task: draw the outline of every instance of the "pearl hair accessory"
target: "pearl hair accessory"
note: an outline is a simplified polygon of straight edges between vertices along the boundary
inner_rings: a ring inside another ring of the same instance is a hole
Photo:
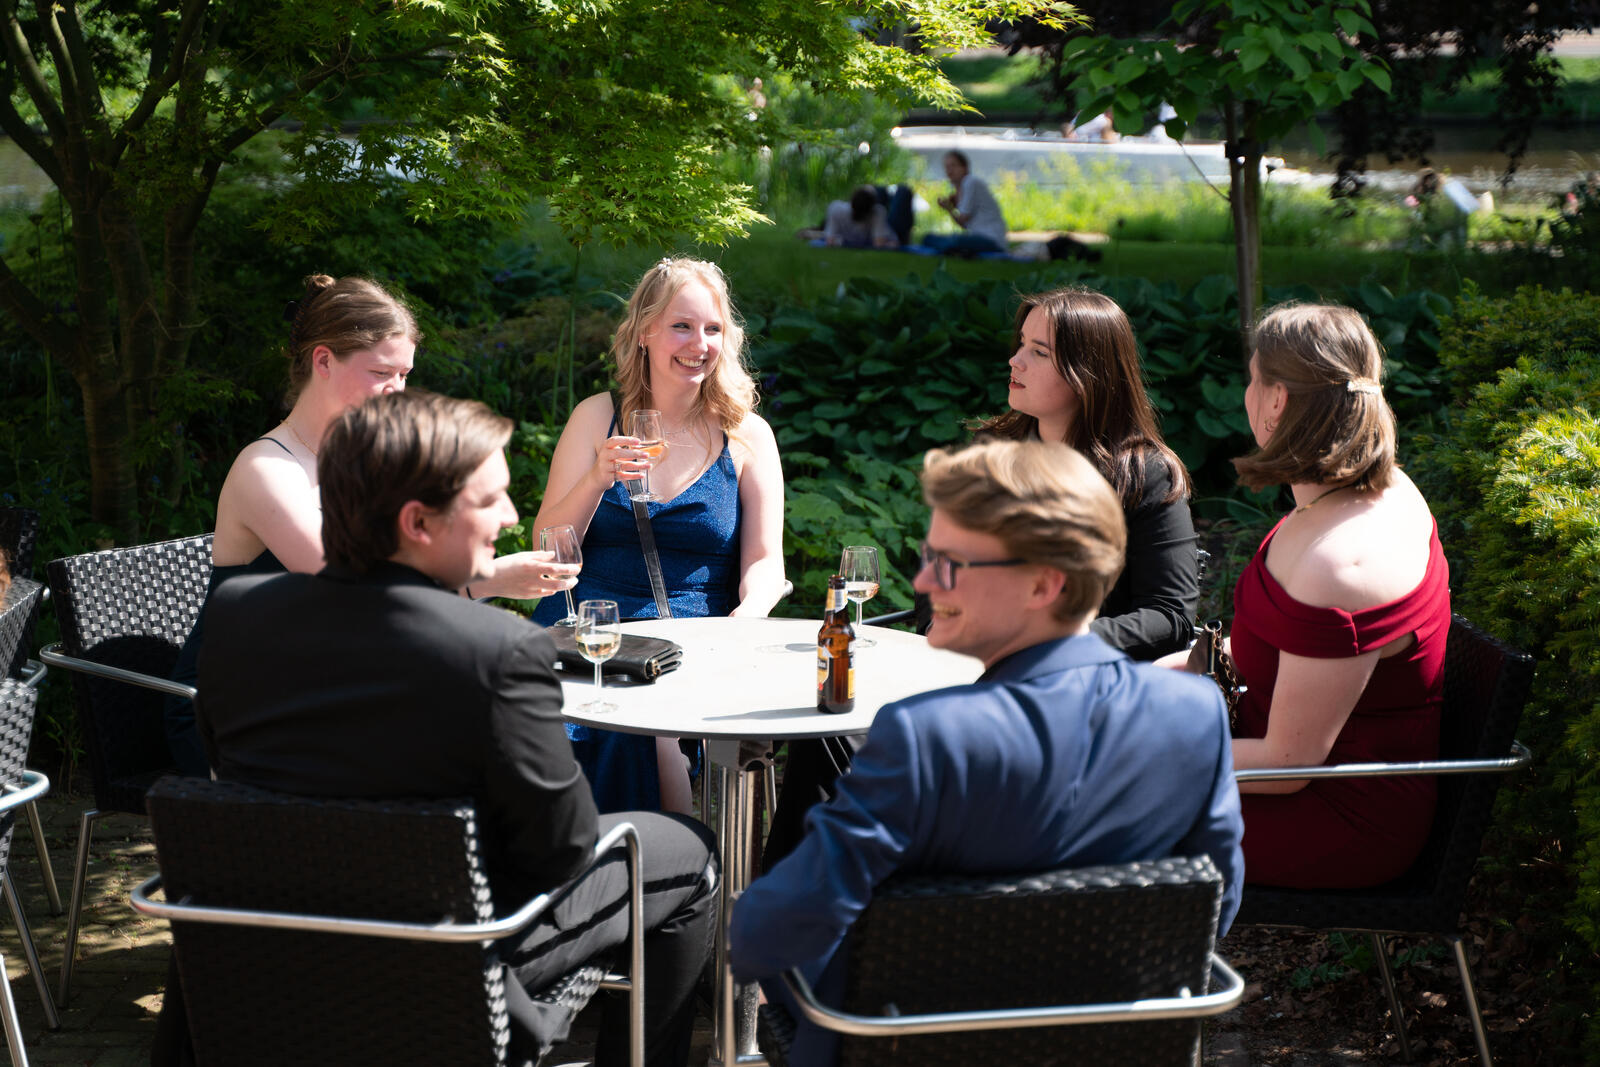
[[[1360,378],[1348,380],[1345,384],[1346,392],[1381,395],[1382,389],[1379,383],[1371,379]]]

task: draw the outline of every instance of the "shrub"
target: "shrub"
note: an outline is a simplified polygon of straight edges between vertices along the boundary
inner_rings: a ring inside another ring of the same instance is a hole
[[[1550,980],[1579,982],[1579,993],[1553,992],[1567,1021],[1587,1016],[1600,976],[1594,953],[1600,949],[1600,724],[1600,419],[1600,298],[1530,289],[1497,301],[1468,292],[1443,332],[1439,357],[1447,386],[1457,399],[1440,431],[1420,438],[1421,456],[1413,471],[1433,506],[1451,565],[1455,610],[1535,656],[1539,665],[1520,734],[1536,754],[1533,769],[1504,788],[1484,867],[1528,929],[1543,929],[1548,951],[1565,958]],[[1557,914],[1580,941],[1564,944],[1543,920]],[[1590,1018],[1587,1040],[1591,1053],[1600,1053],[1600,1023]]]

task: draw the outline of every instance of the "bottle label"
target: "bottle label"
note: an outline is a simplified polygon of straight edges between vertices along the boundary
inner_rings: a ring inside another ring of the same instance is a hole
[[[827,592],[825,611],[829,613],[844,610],[847,602],[846,591],[843,587],[836,588],[830,587]]]

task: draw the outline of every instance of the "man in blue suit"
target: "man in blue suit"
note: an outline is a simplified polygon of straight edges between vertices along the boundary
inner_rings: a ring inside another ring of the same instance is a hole
[[[939,873],[1015,872],[1209,854],[1225,880],[1219,931],[1225,932],[1238,908],[1243,877],[1242,826],[1226,713],[1220,691],[1209,679],[1134,662],[1089,632],[1089,621],[1122,568],[1126,535],[1118,497],[1085,458],[1060,443],[995,441],[927,457],[922,482],[932,514],[914,587],[932,600],[931,645],[978,657],[987,668],[978,681],[883,706],[833,801],[811,809],[799,847],[747,890],[734,909],[731,933],[732,964],[739,979],[763,979],[769,999],[790,1002],[779,973],[798,966],[825,1002],[837,1005],[844,975],[840,942],[881,881],[899,870]],[[836,1062],[836,1038],[790,1011],[800,1023],[790,1060],[798,1067]]]

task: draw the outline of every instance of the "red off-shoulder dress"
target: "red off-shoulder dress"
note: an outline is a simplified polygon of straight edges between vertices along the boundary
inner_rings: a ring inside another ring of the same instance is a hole
[[[1413,591],[1391,602],[1354,612],[1306,605],[1292,598],[1267,570],[1265,559],[1276,525],[1236,583],[1231,651],[1247,690],[1240,703],[1237,736],[1260,739],[1266,732],[1280,651],[1312,658],[1354,657],[1414,633],[1416,642],[1402,652],[1381,660],[1330,752],[1326,763],[1423,760],[1437,757],[1445,646],[1451,617],[1448,570],[1435,527],[1425,576]],[[1246,882],[1311,889],[1379,885],[1404,872],[1424,845],[1434,813],[1437,787],[1431,777],[1334,779],[1312,783],[1294,794],[1243,794]]]

